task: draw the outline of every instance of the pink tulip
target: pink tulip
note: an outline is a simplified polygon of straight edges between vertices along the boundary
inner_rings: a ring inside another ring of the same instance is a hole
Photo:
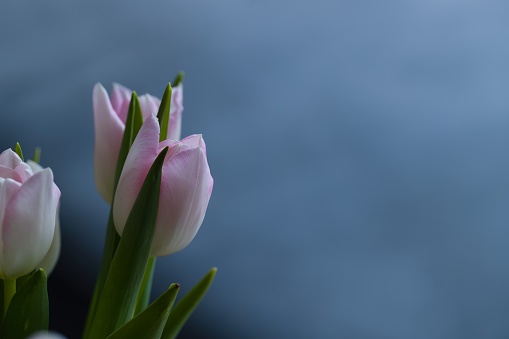
[[[17,154],[10,149],[0,153],[0,279],[14,279],[28,273],[37,268],[47,254],[54,239],[58,205],[60,196],[60,191],[53,181],[53,174],[50,168],[34,171],[27,163],[23,162]]]
[[[113,194],[116,167],[131,97],[132,91],[127,88],[115,83],[113,85],[113,90],[110,98],[102,85],[98,83],[95,86],[93,92],[93,102],[95,133],[95,149],[94,154],[96,187],[100,194],[106,202],[111,203]],[[168,126],[168,139],[180,139],[181,129],[181,117],[183,109],[183,89],[182,84],[180,84],[174,88],[173,87],[170,114],[170,120]],[[152,115],[156,116],[160,103],[159,98],[146,94],[139,97],[140,106],[142,110],[143,120]]]
[[[131,148],[125,163],[118,185],[113,206],[114,223],[118,233],[122,234],[126,221],[147,174],[160,151],[168,145],[169,149],[163,164],[159,205],[156,227],[151,250],[151,256],[162,256],[174,253],[184,248],[192,241],[203,221],[212,191],[213,183],[206,156],[206,148],[205,143],[201,135],[192,135],[179,141],[173,140],[167,140],[159,143],[159,126],[155,117],[151,116],[146,119],[137,136]]]

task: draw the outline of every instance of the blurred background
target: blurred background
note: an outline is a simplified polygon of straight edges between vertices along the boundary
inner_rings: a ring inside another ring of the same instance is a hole
[[[73,2],[52,0],[5,2],[0,10],[0,144],[2,151],[19,141],[28,156],[34,147],[42,146],[42,164],[52,168],[61,191],[62,255],[50,279],[51,327],[71,338],[79,338],[99,266],[109,208],[95,190],[93,171],[93,144],[92,87],[99,81],[109,90],[115,81],[139,92],[161,96],[165,86],[181,70],[185,71],[183,136],[202,132],[207,143],[208,157],[215,185],[205,220],[195,240],[180,253],[158,260],[153,296],[160,294],[171,282],[180,282],[184,294],[214,265],[219,269],[213,286],[183,331],[180,338],[505,338],[509,337],[509,164],[509,3],[505,1],[455,1],[273,0],[101,1]]]

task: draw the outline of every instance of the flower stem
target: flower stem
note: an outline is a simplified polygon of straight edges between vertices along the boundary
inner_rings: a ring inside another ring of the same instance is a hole
[[[3,280],[4,288],[4,312],[3,316],[5,319],[6,313],[7,315],[8,308],[12,298],[16,292],[16,279],[5,279]]]

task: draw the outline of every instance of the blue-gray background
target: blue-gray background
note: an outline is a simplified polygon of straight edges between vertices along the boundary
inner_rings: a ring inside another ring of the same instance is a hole
[[[509,26],[507,1],[441,1],[277,0],[96,1],[76,2],[54,1],[3,2],[0,11],[0,147],[5,150],[19,140],[28,154],[36,145],[43,148],[42,164],[52,167],[61,192],[62,258],[49,281],[52,312],[51,327],[73,338],[78,337],[99,264],[108,208],[95,191],[93,173],[93,127],[91,92],[96,81],[109,87],[114,80],[140,92],[161,95],[166,83],[180,70],[186,71],[183,134],[204,133],[215,187],[205,220],[195,240],[183,252],[159,260],[155,290],[159,294],[171,281],[181,282],[185,293],[212,265],[219,268],[216,282],[182,334],[183,338],[503,338],[509,337]]]

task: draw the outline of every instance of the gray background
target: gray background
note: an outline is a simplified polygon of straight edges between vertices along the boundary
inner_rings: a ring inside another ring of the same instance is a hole
[[[93,123],[91,101],[92,86],[99,81],[109,89],[113,80],[142,93],[161,95],[165,85],[180,70],[186,71],[183,134],[203,133],[215,186],[204,224],[194,241],[180,253],[158,260],[155,295],[174,281],[182,283],[184,293],[212,266],[220,268],[214,285],[182,334],[182,338],[503,338],[509,337],[509,58],[509,4],[505,1],[404,1],[274,0],[98,1],[76,2],[54,0],[3,2],[0,11],[0,145],[3,150],[19,141],[28,155],[35,146],[43,147],[42,164],[52,168],[61,191],[62,257],[50,281],[51,327],[72,338],[79,337],[100,259],[108,208],[95,191],[93,173]]]

